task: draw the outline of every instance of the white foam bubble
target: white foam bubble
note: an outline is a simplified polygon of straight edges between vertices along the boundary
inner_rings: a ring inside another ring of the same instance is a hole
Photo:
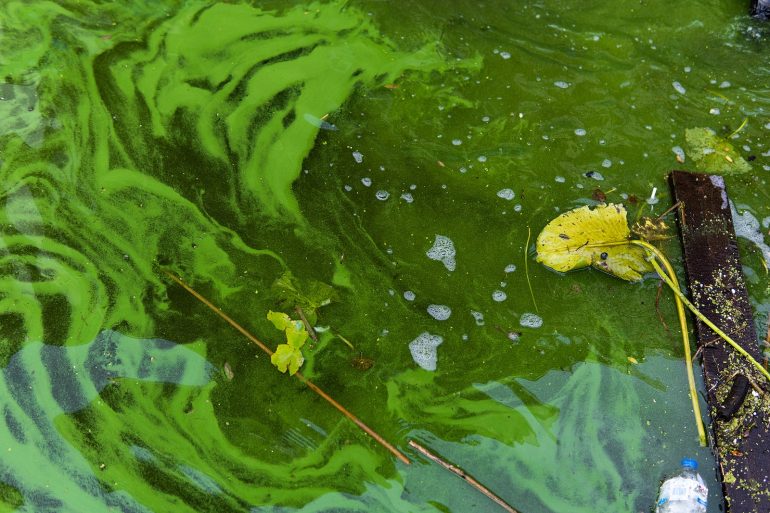
[[[584,176],[600,181],[604,180],[604,178],[602,174],[597,171],[592,170],[585,173]]]
[[[506,266],[504,270],[505,273],[510,273],[514,272],[517,268],[515,264],[510,264]]]
[[[471,310],[473,311],[470,312],[478,326],[482,326],[485,324],[484,317],[483,313],[476,311]]]
[[[363,155],[362,153],[358,151],[354,151],[352,154],[353,157],[356,163],[362,163],[363,159]]]
[[[686,90],[682,85],[682,84],[677,81],[675,81],[671,83],[673,87],[678,93],[683,95],[686,94]]]
[[[564,183],[566,180],[566,178],[562,176],[556,176],[555,179],[556,182],[559,183]]]
[[[494,301],[499,302],[505,301],[507,298],[507,294],[503,291],[499,290],[495,290],[492,294],[492,297]]]
[[[684,163],[686,158],[684,150],[679,146],[675,146],[671,148],[673,152],[677,157],[677,159],[680,163]]]
[[[453,138],[452,143],[454,146],[458,146],[462,144],[462,140],[460,139],[454,139]]]
[[[372,181],[371,178],[365,177],[361,179],[361,182],[364,186],[369,187],[372,185]]]
[[[428,332],[423,332],[408,345],[413,359],[417,365],[426,370],[435,371],[437,367],[437,347],[443,342],[443,338],[437,335],[433,335]]]
[[[578,128],[574,130],[575,135],[580,136],[585,136],[587,133],[588,132],[584,129],[582,128]]]
[[[555,81],[554,84],[556,87],[564,89],[568,88],[571,84],[565,81]]]
[[[399,197],[402,199],[407,203],[412,203],[414,200],[413,195],[410,193],[404,193]]]
[[[389,191],[383,190],[378,190],[375,195],[378,200],[384,201],[388,199],[390,195]]]
[[[432,316],[434,319],[442,321],[447,320],[451,315],[451,309],[448,305],[434,304],[429,304],[427,309],[428,314]]]
[[[416,298],[416,294],[412,291],[411,290],[407,290],[403,293],[403,297],[408,301],[412,301]]]
[[[533,328],[537,328],[541,327],[543,323],[543,319],[539,316],[533,313],[525,313],[521,315],[519,322],[521,326],[526,327]]]
[[[497,196],[501,198],[509,201],[515,198],[515,193],[512,189],[508,188],[504,188],[497,192]]]
[[[610,168],[612,165],[612,161],[609,159],[604,159],[602,163],[602,167],[606,168]]]
[[[509,52],[505,51],[501,51],[500,54],[501,57],[505,60],[509,59],[511,58],[511,54]]]
[[[766,262],[770,262],[770,247],[765,243],[763,234],[760,229],[760,224],[757,218],[747,210],[740,215],[731,201],[730,205],[734,227],[737,236],[745,238],[755,244],[762,253]]]
[[[714,186],[720,189],[720,193],[722,201],[721,208],[724,209],[728,208],[728,200],[725,188],[725,185],[723,177],[716,175],[709,175],[710,180]]]
[[[433,246],[427,251],[426,255],[433,260],[441,261],[449,271],[454,271],[456,267],[456,251],[453,242],[448,237],[436,234]]]

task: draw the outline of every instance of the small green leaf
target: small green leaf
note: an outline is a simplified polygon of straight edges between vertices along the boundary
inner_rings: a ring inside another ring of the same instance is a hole
[[[554,219],[542,230],[537,240],[537,261],[557,271],[564,272],[584,267],[591,266],[628,281],[636,281],[641,279],[643,273],[652,271],[652,267],[646,258],[646,252],[642,248],[626,243],[630,237],[630,232],[626,218],[626,211],[623,205],[610,204],[597,206],[593,210],[585,206],[566,212]]]
[[[267,319],[272,322],[275,327],[279,330],[283,331],[292,326],[293,322],[291,318],[286,314],[282,312],[275,312],[271,310],[267,315]]]
[[[280,372],[284,373],[288,370],[290,375],[294,375],[304,362],[304,358],[301,352],[298,348],[288,344],[281,344],[277,346],[276,350],[271,356],[271,363],[276,366]]]
[[[287,338],[287,343],[292,346],[298,349],[303,346],[308,337],[308,334],[302,321],[292,321],[291,325],[284,330]]]
[[[296,277],[289,271],[285,271],[276,281],[272,286],[273,290],[282,306],[286,308],[293,309],[297,307],[301,308],[311,325],[315,323],[316,319],[316,310],[330,303],[337,297],[334,288],[327,284],[318,281],[312,280],[301,286]]]
[[[688,147],[688,154],[696,164],[699,169],[708,173],[731,174],[738,174],[751,171],[752,167],[734,148],[727,140],[716,135],[714,131],[708,128],[694,128],[685,130],[685,137]]]

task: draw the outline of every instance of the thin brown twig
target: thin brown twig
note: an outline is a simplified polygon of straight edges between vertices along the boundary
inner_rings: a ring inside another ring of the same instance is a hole
[[[316,332],[312,325],[308,321],[301,307],[297,306],[296,305],[295,310],[300,317],[304,325],[306,330],[313,341],[316,342],[318,341],[318,337]]]
[[[408,443],[427,458],[460,477],[488,498],[499,505],[506,511],[510,513],[520,513],[474,478],[458,467],[444,460],[413,440],[410,439]]]
[[[669,328],[666,323],[664,319],[660,310],[659,303],[662,292],[662,281],[660,281],[657,289],[655,301],[655,309],[658,317],[666,332],[670,332]]]
[[[659,221],[668,214],[680,207],[683,206],[683,202],[680,200],[675,203],[669,208],[661,214],[656,218],[656,221]]]
[[[395,456],[402,462],[408,465],[410,462],[407,457],[359,419],[302,374],[298,372],[293,375],[305,384],[313,391],[324,399]],[[268,355],[272,355],[273,351],[268,346],[262,342],[204,297],[187,284],[179,277],[167,270],[161,269],[162,272],[196,298],[261,349]]]

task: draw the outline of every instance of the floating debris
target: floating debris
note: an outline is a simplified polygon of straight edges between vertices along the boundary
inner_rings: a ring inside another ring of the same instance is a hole
[[[225,362],[223,367],[224,373],[228,381],[232,381],[234,377],[234,373],[229,363]]]
[[[309,113],[305,113],[303,117],[306,121],[312,125],[324,130],[333,131],[337,131],[338,129],[335,125],[328,122],[321,118],[316,117]]]
[[[686,159],[684,149],[679,146],[675,146],[671,148],[673,152],[676,156],[676,160],[680,163],[684,163]]]

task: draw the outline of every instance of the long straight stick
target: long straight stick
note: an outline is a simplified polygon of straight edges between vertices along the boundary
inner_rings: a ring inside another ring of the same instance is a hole
[[[313,391],[325,400],[349,419],[376,441],[384,447],[405,464],[410,464],[409,459],[402,453],[335,400],[320,388],[299,372],[293,374]],[[253,335],[211,302],[184,282],[182,279],[169,271],[162,269],[162,272],[214,312],[234,328],[255,344],[268,355],[275,353],[265,344]]]
[[[467,482],[491,500],[500,506],[509,513],[520,513],[470,475],[458,467],[444,460],[413,440],[409,440],[409,445],[414,448],[430,460],[455,474]]]

